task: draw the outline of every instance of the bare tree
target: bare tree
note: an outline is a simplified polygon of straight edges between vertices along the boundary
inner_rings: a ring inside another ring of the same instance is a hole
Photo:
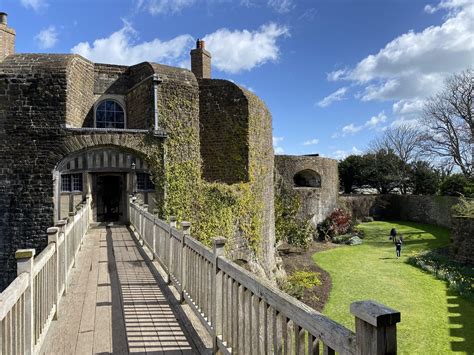
[[[423,148],[429,153],[448,163],[453,164],[459,168],[465,176],[469,178],[473,177],[474,143],[474,123],[473,119],[474,113],[473,103],[474,83],[474,69],[468,69],[458,74],[454,74],[446,80],[443,90],[435,96],[428,99],[425,104],[422,118],[422,122],[426,125],[427,130],[423,137]]]
[[[397,126],[391,127],[384,131],[383,135],[375,139],[370,145],[370,150],[375,153],[383,150],[392,152],[399,158],[402,164],[400,165],[398,175],[400,180],[398,184],[401,193],[405,194],[408,192],[409,186],[410,170],[409,165],[418,159],[420,150],[420,144],[422,136],[421,132],[412,125],[406,124],[402,124]]]
[[[397,126],[391,127],[384,131],[383,135],[375,140],[371,144],[371,150],[378,151],[381,149],[390,150],[394,152],[405,164],[411,163],[418,159],[420,151],[420,144],[422,136],[420,130],[411,125],[405,123]]]

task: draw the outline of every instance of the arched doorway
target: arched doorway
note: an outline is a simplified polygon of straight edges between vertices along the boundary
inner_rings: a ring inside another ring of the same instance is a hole
[[[129,221],[128,211],[129,197],[134,196],[149,205],[150,211],[154,209],[156,191],[152,181],[148,166],[144,159],[132,152],[115,147],[98,147],[88,149],[69,155],[58,164],[54,172],[55,182],[55,217],[56,221],[67,217],[87,196],[91,196],[91,221],[96,222],[111,222],[124,223]]]

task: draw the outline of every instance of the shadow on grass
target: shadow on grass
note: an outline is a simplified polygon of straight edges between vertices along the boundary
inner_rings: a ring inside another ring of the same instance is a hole
[[[364,224],[364,228],[371,236],[367,237],[367,242],[375,246],[380,246],[387,247],[387,243],[394,243],[389,238],[389,234],[391,227],[396,228],[399,235],[403,235],[403,240],[404,248],[408,248],[412,251],[424,249],[434,249],[449,245],[450,239],[450,232],[447,228],[431,225],[422,224],[414,222],[399,221],[381,221],[376,222]],[[430,234],[435,238],[426,238],[423,234]],[[384,222],[384,226],[377,225],[379,222]]]
[[[454,292],[448,289],[447,292],[448,314],[448,320],[450,325],[451,349],[454,352],[464,352],[468,354],[474,354],[474,321],[473,323],[474,315],[474,308],[471,302],[459,296]]]

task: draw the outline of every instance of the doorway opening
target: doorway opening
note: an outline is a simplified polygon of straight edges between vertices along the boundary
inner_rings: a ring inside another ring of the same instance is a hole
[[[96,205],[97,222],[114,222],[121,221],[123,216],[123,204],[122,198],[124,187],[123,175],[97,175]]]

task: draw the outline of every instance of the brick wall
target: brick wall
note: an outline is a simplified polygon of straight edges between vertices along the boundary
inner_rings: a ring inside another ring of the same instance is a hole
[[[5,24],[0,23],[0,62],[5,58],[10,55],[15,53],[15,32],[14,30],[10,28]]]
[[[192,50],[190,54],[191,54],[191,71],[195,74],[196,78],[203,79],[201,78],[207,79],[211,79],[211,54],[206,50],[201,48],[197,48]]]

